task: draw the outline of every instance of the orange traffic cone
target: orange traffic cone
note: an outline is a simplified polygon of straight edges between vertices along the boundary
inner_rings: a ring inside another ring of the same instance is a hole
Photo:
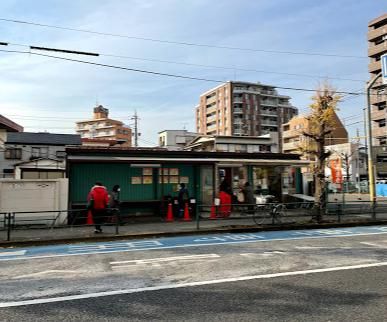
[[[172,222],[174,221],[172,208],[172,204],[170,203],[169,202],[168,207],[166,219],[166,222]]]
[[[184,221],[191,221],[190,215],[189,212],[188,203],[185,203],[184,215],[183,220]]]
[[[89,225],[94,225],[93,217],[92,212],[90,209],[87,214],[87,219],[86,224]]]
[[[209,219],[216,219],[216,210],[214,205],[212,205],[211,208],[210,216]]]

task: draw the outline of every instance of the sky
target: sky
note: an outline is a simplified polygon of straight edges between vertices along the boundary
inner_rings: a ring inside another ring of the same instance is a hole
[[[0,46],[0,50],[29,52],[28,45],[100,53],[99,57],[45,52],[40,53],[116,66],[218,81],[232,80],[254,82],[283,87],[314,89],[326,79],[339,91],[364,91],[368,67],[366,34],[368,21],[385,13],[387,8],[385,0],[327,0],[321,1],[299,0],[224,0],[220,1],[202,0],[116,0],[105,1],[91,0],[74,1],[62,0],[0,0],[0,19],[9,19],[117,35],[103,35],[9,22],[0,20],[0,41],[12,44],[8,46]],[[137,110],[141,135],[139,143],[144,146],[157,145],[159,132],[168,129],[196,130],[194,108],[198,104],[200,94],[220,84],[216,82],[177,78],[109,68],[20,53],[0,52],[0,113],[20,124],[29,132],[75,133],[75,121],[91,119],[93,107],[98,103],[110,109],[110,117],[118,119],[129,125],[133,125],[132,116]],[[363,135],[362,115],[366,101],[364,95],[355,96],[345,95],[339,106],[339,115],[346,123],[350,136]],[[312,92],[278,89],[278,93],[292,97],[291,102],[302,114],[307,111]],[[213,46],[218,47],[183,45],[175,42]]]

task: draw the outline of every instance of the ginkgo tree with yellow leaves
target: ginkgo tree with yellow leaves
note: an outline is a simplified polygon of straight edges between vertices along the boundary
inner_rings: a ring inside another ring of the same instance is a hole
[[[327,83],[323,83],[316,91],[312,98],[312,102],[309,106],[310,110],[306,118],[308,121],[308,127],[303,130],[302,134],[306,139],[303,144],[299,147],[300,152],[310,157],[314,161],[311,165],[314,176],[315,190],[315,202],[317,211],[316,216],[317,221],[321,221],[325,212],[327,199],[326,193],[327,191],[326,187],[327,183],[325,179],[325,169],[327,160],[331,153],[324,148],[332,137],[332,133],[337,125],[336,118],[337,105],[341,98],[336,92],[334,88]]]

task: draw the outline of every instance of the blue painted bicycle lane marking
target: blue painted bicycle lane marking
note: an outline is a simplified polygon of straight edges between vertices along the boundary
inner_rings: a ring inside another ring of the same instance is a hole
[[[0,250],[0,261],[35,258],[42,258],[62,256],[67,256],[121,252],[141,251],[185,247],[190,247],[210,245],[215,245],[256,242],[280,240],[293,239],[323,238],[330,237],[350,236],[380,234],[387,233],[387,226],[370,226],[366,227],[343,228],[283,231],[262,232],[252,233],[232,233],[218,234],[198,235],[179,237],[173,237],[156,239],[136,240],[106,242],[86,243],[67,245],[43,246],[7,249]]]

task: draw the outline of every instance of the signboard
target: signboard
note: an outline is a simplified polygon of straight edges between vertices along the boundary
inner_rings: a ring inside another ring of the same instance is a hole
[[[386,54],[382,56],[381,57],[381,62],[382,72],[383,84],[387,84],[387,54]]]
[[[330,166],[331,170],[332,182],[333,183],[341,184],[343,182],[342,169],[341,159],[338,159],[334,160],[330,160]]]

